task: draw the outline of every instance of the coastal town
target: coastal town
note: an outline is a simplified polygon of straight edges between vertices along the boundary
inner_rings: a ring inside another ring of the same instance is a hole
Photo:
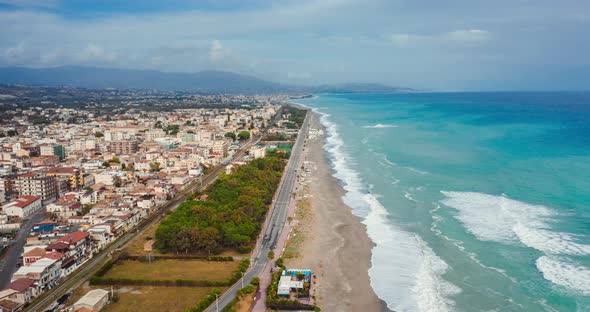
[[[205,180],[215,172],[230,174],[235,167],[266,156],[267,152],[288,148],[298,132],[297,120],[283,110],[277,96],[238,97],[234,96],[191,96],[193,102],[189,105],[185,99],[181,107],[173,106],[165,111],[142,109],[132,105],[124,109],[104,110],[110,106],[94,100],[89,105],[79,100],[64,106],[58,101],[37,102],[29,100],[27,105],[12,106],[23,99],[17,95],[3,96],[0,102],[2,116],[6,117],[0,127],[0,228],[2,239],[0,308],[4,311],[20,311],[61,283],[125,234],[135,230],[149,218],[159,213],[161,208],[186,191],[203,188],[216,179]],[[93,301],[91,310],[97,310],[113,299],[108,290],[93,289],[71,307],[64,304],[68,295],[52,303],[51,311],[64,309],[77,310],[86,301]],[[308,297],[311,273],[305,270],[305,281]],[[285,277],[281,279],[280,295],[285,295]],[[31,94],[26,88],[16,87],[17,92]],[[207,195],[202,193],[198,200],[207,200]],[[294,284],[300,274],[292,273]],[[149,95],[155,106],[161,105]],[[124,97],[125,101],[133,102],[133,98]],[[152,239],[147,248],[154,248]]]

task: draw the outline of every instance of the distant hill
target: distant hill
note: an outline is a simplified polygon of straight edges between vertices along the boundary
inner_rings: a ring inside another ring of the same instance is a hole
[[[346,83],[344,84],[324,85],[313,88],[318,92],[343,93],[380,93],[403,92],[412,92],[416,90],[407,88],[394,87],[376,83]]]
[[[0,67],[0,83],[51,86],[69,86],[100,89],[108,88],[125,89],[152,89],[168,91],[181,91],[211,93],[239,93],[244,94],[267,93],[308,93],[331,92],[385,92],[412,91],[408,89],[395,88],[377,84],[353,84],[327,85],[315,87],[299,86],[292,86],[266,81],[255,77],[224,71],[205,71],[194,73],[170,73],[151,70],[138,70],[103,68],[78,66],[62,66],[64,67],[40,68],[10,67]]]

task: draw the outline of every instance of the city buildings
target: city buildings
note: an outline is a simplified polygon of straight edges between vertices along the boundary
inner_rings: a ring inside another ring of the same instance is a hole
[[[0,304],[22,306],[56,284],[59,279],[70,274],[113,241],[128,231],[187,186],[199,181],[204,172],[213,167],[226,164],[243,144],[224,134],[248,131],[253,134],[272,124],[280,107],[271,103],[271,98],[260,96],[181,96],[183,108],[171,109],[166,98],[151,97],[138,91],[130,94],[125,103],[138,103],[168,108],[150,110],[138,105],[89,104],[83,107],[50,107],[24,106],[1,112],[10,121],[0,126],[0,231],[15,231],[35,214],[45,213],[46,220],[34,225],[26,241],[22,257],[22,265],[14,275],[3,297],[0,291]],[[79,304],[79,308],[99,309],[104,296],[99,292]],[[252,148],[246,160],[265,156],[265,147]],[[207,108],[195,108],[196,103],[209,103]],[[14,100],[21,105],[19,97]]]

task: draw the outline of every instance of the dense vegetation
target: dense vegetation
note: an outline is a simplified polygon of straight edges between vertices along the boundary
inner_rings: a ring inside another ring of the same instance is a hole
[[[156,232],[156,247],[163,252],[199,253],[219,253],[225,248],[234,248],[241,252],[248,252],[253,242],[259,233],[267,211],[279,182],[285,162],[284,156],[278,153],[269,157],[254,160],[245,165],[237,167],[232,174],[220,176],[218,180],[210,186],[206,193],[209,198],[205,201],[188,200],[184,202],[171,214],[162,221]]]
[[[288,128],[296,129],[301,127],[305,118],[307,111],[308,110],[298,108],[293,106],[285,106],[282,113],[286,115],[288,115],[288,119],[291,125],[291,126],[287,125]]]

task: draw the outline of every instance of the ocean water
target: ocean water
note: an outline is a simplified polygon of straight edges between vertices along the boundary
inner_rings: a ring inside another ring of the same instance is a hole
[[[395,311],[590,311],[590,93],[544,93],[422,93],[388,94],[329,94],[298,101],[322,114],[322,122],[326,129],[326,151],[337,177],[347,192],[343,200],[366,224],[370,238],[375,242],[369,274],[374,291]]]

